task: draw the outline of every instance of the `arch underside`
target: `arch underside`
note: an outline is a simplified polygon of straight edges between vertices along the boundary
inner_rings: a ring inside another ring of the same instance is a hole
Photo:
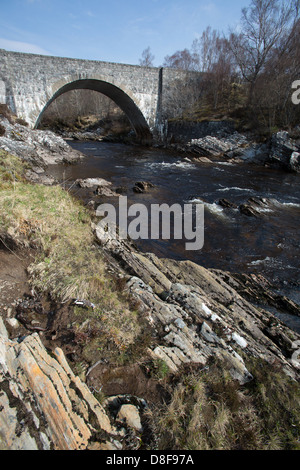
[[[40,114],[34,127],[37,128],[41,121],[43,114],[53,101],[61,95],[69,91],[80,89],[85,89],[100,92],[114,101],[126,115],[135,131],[139,140],[144,143],[149,143],[152,139],[152,135],[147,122],[141,111],[131,98],[126,93],[116,86],[102,80],[90,79],[83,79],[70,82],[59,89],[48,102]]]

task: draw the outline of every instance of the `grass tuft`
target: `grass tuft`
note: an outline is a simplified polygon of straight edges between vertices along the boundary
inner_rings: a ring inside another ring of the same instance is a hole
[[[286,374],[267,363],[261,360],[254,360],[248,365],[255,379],[248,384],[242,386],[231,378],[223,364],[215,361],[210,364],[208,370],[195,370],[180,374],[177,379],[177,384],[173,384],[170,392],[171,398],[159,411],[152,414],[153,426],[160,435],[159,450],[171,449],[178,450],[300,450],[300,429],[299,384],[288,378]]]

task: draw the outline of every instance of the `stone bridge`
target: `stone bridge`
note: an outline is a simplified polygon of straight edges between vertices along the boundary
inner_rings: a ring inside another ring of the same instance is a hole
[[[28,122],[30,126],[36,128],[40,123],[43,113],[56,98],[65,92],[76,89],[86,89],[98,91],[112,99],[126,114],[141,141],[146,142],[152,139],[153,131],[161,129],[163,110],[163,91],[172,89],[172,82],[186,79],[186,72],[177,70],[137,66],[97,61],[55,57],[24,53],[10,52],[0,48],[0,103],[6,103],[14,113]]]

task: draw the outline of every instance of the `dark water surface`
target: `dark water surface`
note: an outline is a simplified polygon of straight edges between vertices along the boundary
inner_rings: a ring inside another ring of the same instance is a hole
[[[137,243],[141,250],[154,252],[161,257],[170,257],[178,259],[189,259],[208,268],[215,268],[233,272],[260,273],[277,285],[279,290],[300,304],[300,250],[299,245],[300,221],[300,175],[287,173],[245,163],[233,164],[221,159],[215,161],[211,164],[196,163],[182,159],[182,155],[159,149],[153,149],[99,142],[70,142],[71,146],[87,155],[86,159],[79,164],[68,166],[60,165],[51,167],[51,174],[68,185],[78,178],[101,177],[109,180],[116,186],[127,188],[122,194],[128,196],[128,205],[138,202],[149,206],[153,203],[160,204],[187,203],[191,201],[198,203],[205,202],[205,238],[203,250],[197,251],[185,251],[185,241],[171,240],[142,240]],[[261,211],[259,218],[249,217],[240,213],[238,209],[224,209],[217,204],[220,199],[225,198],[237,204],[246,203],[249,197],[263,197],[271,200],[271,205],[266,209]],[[151,181],[156,187],[143,194],[137,194],[132,191],[135,181]],[[102,203],[104,199],[98,199],[91,193],[86,196]],[[106,198],[106,202],[118,203],[117,198],[110,199]]]

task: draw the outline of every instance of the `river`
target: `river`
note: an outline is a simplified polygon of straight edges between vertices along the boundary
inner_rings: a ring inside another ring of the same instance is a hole
[[[55,165],[50,168],[50,173],[67,187],[73,186],[72,191],[80,197],[102,203],[105,198],[96,197],[93,193],[81,190],[73,185],[74,181],[79,178],[102,177],[112,182],[114,186],[123,188],[123,195],[128,196],[128,205],[138,202],[145,204],[148,208],[152,203],[182,204],[192,202],[196,204],[205,201],[205,232],[203,249],[196,251],[185,251],[185,240],[141,240],[136,243],[142,251],[151,251],[159,256],[191,260],[207,268],[213,268],[233,272],[258,273],[263,275],[277,286],[278,290],[300,305],[300,250],[299,246],[300,194],[300,175],[262,167],[246,163],[230,163],[223,159],[215,159],[211,164],[195,163],[178,154],[166,150],[100,142],[68,142],[72,147],[86,155],[86,159],[76,165]],[[250,217],[240,213],[239,209],[223,208],[217,202],[224,198],[238,205],[246,202],[251,197],[265,197],[272,202],[267,208],[260,208],[260,217]],[[149,181],[155,185],[150,191],[140,194],[134,193],[132,189],[136,181]],[[117,198],[113,198],[108,201],[117,204]]]

